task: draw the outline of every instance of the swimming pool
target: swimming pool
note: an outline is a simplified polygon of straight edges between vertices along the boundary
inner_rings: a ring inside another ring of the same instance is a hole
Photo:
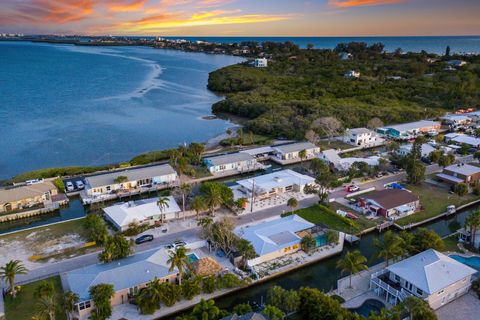
[[[364,301],[364,302],[360,307],[356,308],[349,309],[349,310],[358,314],[362,316],[367,317],[373,312],[373,313],[378,314],[385,306],[382,302],[374,299],[368,299]]]
[[[480,257],[465,257],[457,255],[450,255],[450,257],[475,269],[479,271],[480,271]]]
[[[187,254],[188,259],[189,263],[192,263],[199,260],[198,256],[194,253],[189,253],[191,254]]]
[[[325,234],[320,234],[322,235],[318,235],[315,237],[316,243],[316,247],[320,247],[326,245],[327,243],[327,239]]]

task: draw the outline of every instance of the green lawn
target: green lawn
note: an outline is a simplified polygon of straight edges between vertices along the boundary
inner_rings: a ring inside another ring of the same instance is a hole
[[[408,185],[407,189],[411,191],[419,197],[423,209],[419,212],[406,217],[402,218],[397,221],[397,224],[402,225],[419,222],[424,220],[441,214],[446,211],[447,205],[452,205],[459,206],[475,200],[477,197],[471,194],[461,197],[455,194],[449,194],[447,190],[424,183],[419,186]]]
[[[445,246],[445,251],[456,252],[460,252],[460,251],[457,245],[458,241],[458,234],[453,234],[455,235],[451,235],[443,239]]]
[[[35,314],[36,306],[36,299],[34,295],[35,288],[44,281],[49,281],[53,282],[57,299],[58,309],[56,313],[56,320],[67,320],[66,316],[61,305],[61,301],[63,292],[59,275],[45,280],[35,282],[22,286],[20,291],[15,299],[8,295],[5,300],[5,315],[7,320],[31,320]]]
[[[316,144],[323,150],[332,149],[342,149],[340,150],[349,149],[354,147],[356,146],[345,143],[341,141],[335,140],[328,141],[324,140],[322,140]]]
[[[344,211],[351,212],[360,218],[354,221],[359,228],[359,232],[369,228],[376,226],[377,223],[379,223],[383,222],[383,219],[378,219],[374,221],[368,219],[363,215],[356,212],[350,208],[340,204],[336,202],[332,202],[331,204],[330,202],[329,208],[335,211],[339,209]]]
[[[319,205],[314,205],[308,208],[300,209],[293,212],[308,221],[315,224],[321,224],[325,225],[329,228],[335,230],[342,231],[348,233],[358,233],[363,228],[355,221],[342,217],[334,212],[332,209]],[[291,214],[290,212],[285,215]]]

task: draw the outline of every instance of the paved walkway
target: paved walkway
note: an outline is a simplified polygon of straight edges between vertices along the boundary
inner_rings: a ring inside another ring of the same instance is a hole
[[[335,291],[336,294],[344,298],[346,302],[345,303],[369,291],[370,291],[370,279],[372,274],[383,269],[385,266],[384,262],[371,267],[367,270],[362,271],[353,275],[351,281],[352,284],[350,288],[350,277],[348,276],[337,280],[337,288]]]
[[[472,290],[470,292],[436,310],[435,313],[437,316],[438,320],[452,320],[456,319],[467,320],[478,320],[480,317],[480,300]]]

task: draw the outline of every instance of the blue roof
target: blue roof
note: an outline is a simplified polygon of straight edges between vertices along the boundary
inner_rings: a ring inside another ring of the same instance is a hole
[[[250,241],[258,255],[261,256],[299,243],[301,239],[296,233],[316,226],[297,215],[291,215],[289,216],[248,227],[239,227],[235,229],[235,233],[241,237]]]
[[[148,282],[156,277],[160,278],[177,273],[176,269],[170,272],[167,262],[169,258],[168,252],[164,249],[154,251],[150,251],[134,255],[127,258],[109,263],[101,263],[74,270],[65,274],[64,278],[68,283],[69,289],[79,295],[80,301],[84,301],[90,299],[89,288],[97,284],[106,283],[114,285],[114,290],[117,291],[137,286]]]

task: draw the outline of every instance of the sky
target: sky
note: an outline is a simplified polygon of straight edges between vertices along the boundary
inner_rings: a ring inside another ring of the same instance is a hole
[[[377,36],[480,35],[480,0],[276,0],[0,0],[0,33],[50,34],[116,35],[175,36]]]

